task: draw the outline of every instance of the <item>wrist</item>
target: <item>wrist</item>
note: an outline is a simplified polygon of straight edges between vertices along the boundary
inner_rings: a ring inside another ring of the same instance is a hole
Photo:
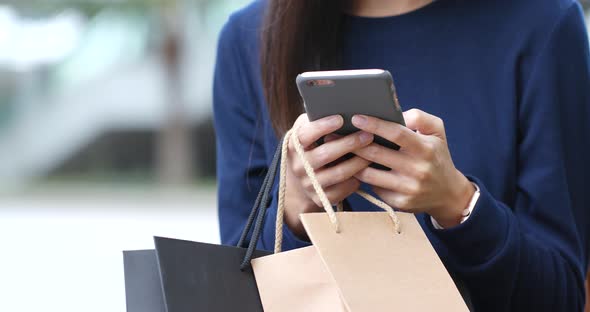
[[[461,173],[457,169],[457,182],[452,185],[458,185],[448,193],[449,195],[444,204],[436,211],[431,214],[431,215],[441,227],[450,228],[460,224],[464,217],[464,213],[470,202],[476,190],[474,185]]]
[[[307,211],[313,211],[315,206],[316,205],[312,202],[300,199],[305,196],[290,196],[288,191],[285,200],[285,208],[284,223],[293,234],[298,238],[305,241],[309,241],[308,237],[301,221],[299,215]]]

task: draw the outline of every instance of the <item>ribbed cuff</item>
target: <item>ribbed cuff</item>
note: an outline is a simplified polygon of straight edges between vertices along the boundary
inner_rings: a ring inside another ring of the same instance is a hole
[[[508,236],[509,216],[506,208],[499,205],[480,180],[474,177],[467,176],[468,179],[478,185],[480,189],[480,196],[476,204],[470,217],[463,223],[449,229],[435,229],[432,222],[426,222],[429,228],[440,240],[447,248],[453,260],[459,263],[467,265],[475,265],[483,263],[490,259],[504,244]]]

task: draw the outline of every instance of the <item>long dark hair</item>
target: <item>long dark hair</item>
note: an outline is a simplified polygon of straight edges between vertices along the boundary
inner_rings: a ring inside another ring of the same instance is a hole
[[[283,134],[291,127],[297,116],[303,112],[303,107],[295,83],[296,75],[302,72],[312,70],[325,70],[338,68],[340,61],[340,49],[343,24],[343,11],[350,2],[343,0],[266,0],[266,11],[262,28],[260,49],[262,81],[264,91],[273,128],[279,136]]]

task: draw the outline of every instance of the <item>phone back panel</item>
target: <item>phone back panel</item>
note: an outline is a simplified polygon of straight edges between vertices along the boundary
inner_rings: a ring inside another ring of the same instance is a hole
[[[311,121],[332,115],[341,115],[344,119],[344,126],[335,133],[343,135],[349,134],[360,130],[352,125],[351,121],[352,115],[359,114],[371,116],[405,125],[401,108],[398,102],[393,80],[388,70],[377,74],[366,74],[339,76],[332,75],[308,77],[298,76],[296,80],[299,91],[304,101],[305,110]],[[374,142],[398,150],[399,146],[377,136]],[[319,80],[329,80],[334,84],[322,85],[314,85],[309,82]]]

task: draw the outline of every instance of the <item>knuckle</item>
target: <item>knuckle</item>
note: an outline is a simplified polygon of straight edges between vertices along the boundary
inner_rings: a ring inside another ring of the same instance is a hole
[[[424,145],[424,155],[427,159],[431,159],[435,156],[437,147],[436,144],[436,143],[428,141]]]
[[[372,175],[370,171],[368,170],[361,170],[355,175],[357,176],[361,179],[365,181],[366,181],[370,180]]]
[[[413,117],[414,123],[418,125],[423,125],[425,120],[424,119],[424,115],[421,113],[416,113]]]
[[[361,144],[361,142],[360,138],[358,134],[354,134],[356,135],[350,135],[346,138],[346,142],[345,143],[347,147],[355,147]]]
[[[294,132],[293,136],[296,136],[300,144],[304,147],[305,147],[311,142],[308,142],[312,136],[313,135],[309,133],[309,128],[304,126],[303,125],[295,134]],[[289,143],[289,148],[295,152],[296,152],[295,145],[293,141],[293,139],[291,139]]]
[[[363,158],[365,158],[369,160],[375,160],[376,157],[378,152],[377,151],[377,147],[373,145],[370,145],[363,149]]]
[[[301,185],[304,190],[310,193],[315,193],[314,190],[313,184],[311,182],[308,178],[304,178],[306,179],[301,179]]]
[[[415,174],[418,181],[422,182],[428,180],[431,176],[431,165],[429,164],[422,164],[424,165],[417,166],[415,169]]]
[[[321,163],[323,164],[328,162],[330,156],[328,150],[322,146],[321,146],[313,150],[313,160],[315,160],[311,163]]]
[[[295,122],[296,124],[299,123],[305,122],[309,122],[309,120],[306,113],[302,113],[304,114],[300,114],[297,118]]]
[[[300,161],[295,161],[291,163],[291,170],[295,175],[295,176],[299,177],[304,175],[304,169]]]
[[[292,160],[294,156],[298,153],[297,152],[295,148],[295,145],[292,139],[290,140],[289,141],[287,147],[288,155]],[[301,141],[302,135],[298,133],[299,134],[296,134],[300,141]]]
[[[409,198],[404,196],[405,197],[401,197],[396,200],[396,204],[397,208],[404,210],[406,210],[410,208],[410,202]]]
[[[406,113],[412,116],[415,116],[421,112],[422,111],[416,108],[412,108],[410,109],[409,109]]]
[[[424,189],[423,185],[421,183],[417,183],[409,187],[410,189],[409,193],[413,196],[417,196],[423,193]]]
[[[309,123],[309,119],[308,118],[306,113],[299,115],[295,121],[293,125],[293,127],[299,126],[300,127],[307,123]],[[302,132],[302,130],[301,128],[299,132]]]
[[[337,166],[333,168],[332,169],[332,180],[337,183],[343,181],[346,177],[346,169],[341,166]]]
[[[405,116],[407,119],[415,121],[418,119],[421,114],[421,112],[419,109],[413,108],[407,111],[406,110]]]
[[[402,136],[402,134],[401,130],[397,129],[396,129],[389,131],[388,136],[389,136],[388,139],[392,142],[396,143],[399,142]]]

